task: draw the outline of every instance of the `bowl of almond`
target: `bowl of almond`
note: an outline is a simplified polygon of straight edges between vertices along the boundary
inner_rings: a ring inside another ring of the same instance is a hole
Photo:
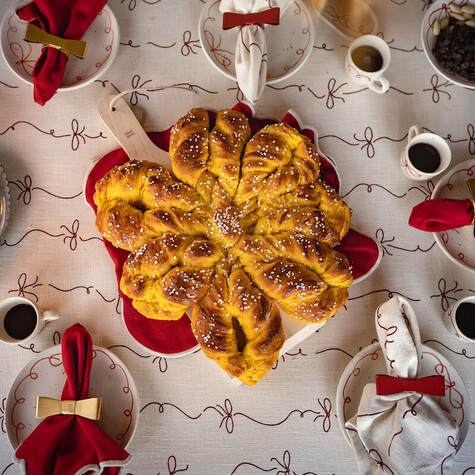
[[[475,90],[475,2],[467,0],[436,0],[427,11],[422,22],[421,36],[425,55],[436,72],[454,84]]]

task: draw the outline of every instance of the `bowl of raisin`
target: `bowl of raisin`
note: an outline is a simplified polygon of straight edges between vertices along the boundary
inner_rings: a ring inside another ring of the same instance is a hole
[[[475,90],[475,3],[467,0],[452,1],[436,0],[426,13],[423,20],[421,33],[424,52],[430,63],[437,72],[452,83]]]

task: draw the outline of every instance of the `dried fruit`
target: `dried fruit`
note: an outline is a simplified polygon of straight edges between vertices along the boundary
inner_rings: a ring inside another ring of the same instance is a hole
[[[445,28],[442,28],[442,20],[440,25],[441,29],[440,33],[436,38],[436,43],[433,49],[433,55],[442,68],[450,74],[455,74],[469,81],[475,81],[475,29],[466,23],[474,22],[473,18],[460,24],[455,19],[452,14],[448,24]]]

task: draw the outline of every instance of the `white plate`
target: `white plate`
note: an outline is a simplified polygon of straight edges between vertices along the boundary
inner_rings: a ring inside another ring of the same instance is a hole
[[[314,28],[311,15],[303,0],[294,0],[282,17],[278,26],[266,25],[266,40],[268,53],[267,68],[267,84],[273,84],[288,78],[298,71],[305,63],[312,51],[314,42]],[[222,30],[222,14],[219,9],[220,0],[208,0],[202,11],[199,24],[199,37],[201,46],[207,58],[216,69],[230,79],[236,80],[235,65],[235,50],[239,31],[238,27],[227,30]]]
[[[378,25],[377,18],[370,6],[372,3],[365,0],[359,0],[359,2],[343,2],[339,0],[313,0],[310,4],[317,20],[321,20],[338,33],[351,42],[362,35],[376,34]],[[351,9],[355,4],[360,8],[357,9]]]
[[[349,436],[345,427],[345,422],[356,414],[363,390],[366,384],[375,382],[375,374],[387,374],[385,359],[379,342],[371,345],[361,351],[352,359],[343,372],[338,385],[336,397],[336,409],[339,426],[347,442],[351,445]],[[434,397],[441,407],[455,418],[459,426],[459,440],[457,451],[461,448],[466,437],[470,424],[470,402],[467,390],[460,376],[448,360],[435,350],[422,344],[420,368],[420,376],[427,376],[436,374],[443,375],[445,380],[446,393],[445,397]]]
[[[59,91],[78,89],[91,83],[98,78],[107,70],[114,60],[119,47],[119,28],[115,17],[110,8],[106,5],[89,27],[82,39],[88,43],[85,59],[80,59],[70,55]],[[2,54],[7,64],[15,75],[29,84],[33,84],[32,75],[37,59],[40,57],[43,45],[27,42],[23,40],[26,27],[28,23],[20,20],[14,12],[26,3],[22,1],[10,9],[3,20],[0,32]]]
[[[2,236],[2,234],[6,227],[9,215],[10,209],[10,198],[7,178],[2,167],[0,162],[0,239]]]
[[[475,248],[474,225],[472,224],[464,227],[433,233],[434,239],[447,257],[457,264],[475,273]],[[471,199],[470,193],[466,184],[466,178],[475,178],[475,159],[470,159],[455,166],[443,175],[433,190],[431,199]]]
[[[21,370],[11,387],[6,401],[5,421],[8,438],[14,450],[27,438],[43,419],[35,419],[37,396],[45,396],[60,399],[66,378],[62,362],[61,346],[57,345],[40,353]],[[89,397],[102,397],[101,419],[97,422],[100,427],[120,445],[125,448],[129,443],[137,426],[139,413],[139,402],[137,390],[133,379],[128,370],[119,358],[105,348],[93,346],[93,358],[90,376],[90,384]]]
[[[446,79],[455,84],[466,87],[471,89],[475,89],[475,83],[457,75],[448,72],[441,67],[435,58],[432,51],[436,43],[436,38],[433,33],[433,24],[436,19],[440,21],[442,19],[449,16],[449,5],[452,3],[462,6],[468,4],[475,4],[466,0],[450,0],[437,0],[430,5],[422,21],[421,36],[424,52],[427,58],[434,69],[438,73]]]

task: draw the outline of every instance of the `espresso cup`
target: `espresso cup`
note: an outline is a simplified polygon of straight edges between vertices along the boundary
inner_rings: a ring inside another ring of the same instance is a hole
[[[391,57],[389,47],[383,39],[374,35],[363,35],[352,42],[345,60],[345,71],[349,81],[355,85],[364,86],[377,93],[385,93],[389,88],[389,81],[383,74],[389,65]]]
[[[475,296],[470,296],[458,300],[448,308],[443,317],[443,322],[447,330],[453,335],[459,339],[468,342],[475,343]]]
[[[401,155],[400,164],[404,172],[408,178],[418,181],[427,180],[436,176],[442,172],[449,166],[451,159],[451,151],[449,146],[443,138],[433,133],[424,133],[422,127],[418,126],[413,126],[409,129],[407,144]]]
[[[36,337],[43,329],[47,322],[58,319],[59,317],[58,313],[53,311],[43,311],[36,305],[28,299],[21,297],[11,297],[0,302],[0,341],[9,344],[24,344]]]

